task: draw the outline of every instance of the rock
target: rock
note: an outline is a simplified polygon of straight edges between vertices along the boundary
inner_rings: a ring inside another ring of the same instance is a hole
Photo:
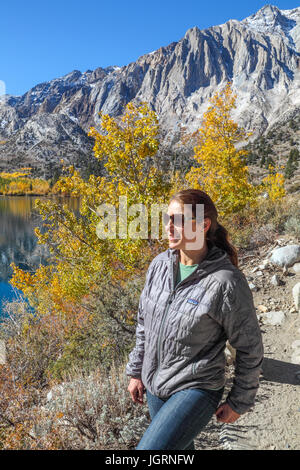
[[[300,263],[295,263],[292,268],[296,273],[300,273]]]
[[[257,271],[256,274],[256,276],[262,276],[263,275],[262,271]]]
[[[268,267],[270,264],[269,260],[266,257],[266,260],[265,258],[259,266],[258,264],[258,268],[261,270],[267,269],[265,268]]]
[[[259,289],[256,285],[251,282],[249,284],[249,288],[253,291],[258,291]]]
[[[293,287],[292,292],[295,306],[298,311],[300,310],[300,282],[299,282]]]
[[[270,311],[265,314],[263,319],[264,323],[276,326],[277,325],[281,325],[283,322],[285,318],[285,315],[283,311]]]
[[[47,395],[47,401],[51,401],[53,399],[53,395],[52,391],[49,391]]]
[[[266,306],[262,305],[258,305],[257,309],[260,311],[265,313],[266,311],[267,313],[268,308]]]
[[[293,265],[297,262],[300,261],[300,245],[288,245],[286,246],[274,249],[270,258],[270,262],[281,267],[286,269],[287,268]]]
[[[275,286],[279,286],[280,284],[280,279],[278,275],[276,274],[274,274],[271,279],[270,282],[271,284]]]

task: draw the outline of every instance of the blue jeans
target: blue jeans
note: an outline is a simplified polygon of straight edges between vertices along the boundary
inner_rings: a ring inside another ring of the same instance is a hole
[[[195,450],[194,444],[193,440],[208,423],[214,414],[223,395],[224,387],[219,390],[191,389],[186,389],[176,392],[166,399],[161,399],[153,395],[147,389],[146,392],[148,405],[151,418],[151,422],[137,446],[135,450]]]

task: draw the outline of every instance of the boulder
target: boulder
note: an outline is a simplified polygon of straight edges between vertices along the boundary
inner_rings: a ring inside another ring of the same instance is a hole
[[[264,323],[276,326],[277,325],[281,325],[283,322],[285,318],[285,315],[283,311],[271,311],[264,314],[263,321]]]
[[[292,266],[299,261],[300,261],[300,245],[289,245],[281,247],[280,247],[273,250],[270,258],[270,262],[283,268],[287,268],[291,266]]]

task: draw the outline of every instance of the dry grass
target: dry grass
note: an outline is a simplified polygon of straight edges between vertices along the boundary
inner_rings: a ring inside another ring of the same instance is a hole
[[[255,249],[268,243],[273,243],[279,235],[287,234],[300,240],[300,199],[298,194],[288,194],[281,200],[275,203],[267,199],[261,198],[256,208],[248,209],[226,219],[222,223],[228,229],[232,243],[238,248],[242,248],[250,250]]]
[[[51,389],[40,394],[30,388],[24,388],[18,383],[8,367],[3,366],[0,370],[0,449],[89,449],[93,450],[122,449],[127,450],[135,447],[149,423],[150,419],[146,405],[133,404],[128,391],[128,378],[125,374],[125,364],[117,369],[113,364],[109,374],[99,369],[88,376],[79,371],[60,384],[53,385]]]

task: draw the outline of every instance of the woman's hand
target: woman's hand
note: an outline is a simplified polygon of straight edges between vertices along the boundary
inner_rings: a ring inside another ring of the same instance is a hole
[[[230,407],[228,403],[222,403],[218,408],[215,413],[216,417],[217,417],[217,421],[227,423],[232,423],[236,421],[240,416],[241,415],[237,413]]]
[[[134,403],[138,403],[143,404],[143,395],[145,391],[145,388],[141,380],[142,379],[131,378],[129,383],[128,390],[129,391],[131,396]]]

